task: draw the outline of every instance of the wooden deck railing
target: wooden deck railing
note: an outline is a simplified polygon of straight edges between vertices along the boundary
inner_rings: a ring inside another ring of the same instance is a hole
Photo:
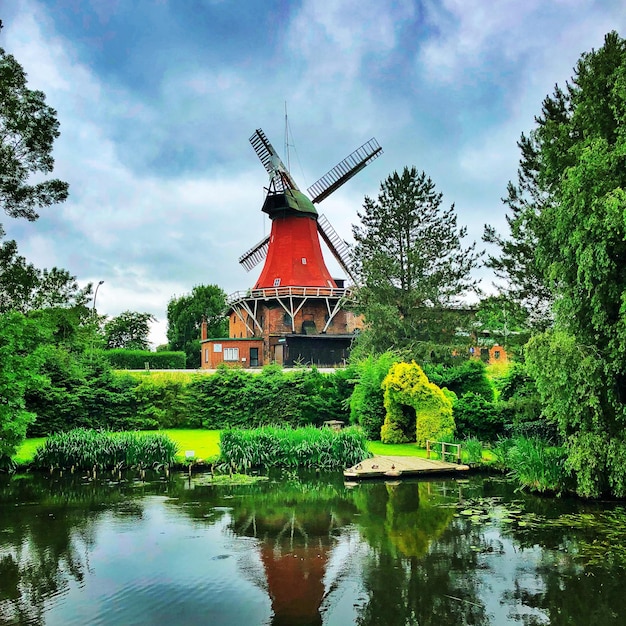
[[[435,441],[427,440],[426,445],[427,459],[431,459],[431,452],[433,452],[441,454],[441,460],[445,461],[447,456],[453,457],[457,463],[461,463],[461,444],[449,443],[441,441]],[[433,446],[440,446],[441,450],[440,451],[433,448]]]

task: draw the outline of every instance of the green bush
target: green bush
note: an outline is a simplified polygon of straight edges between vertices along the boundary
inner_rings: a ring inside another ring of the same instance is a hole
[[[28,429],[28,437],[44,436],[77,428],[86,428],[119,430],[137,429],[145,427],[137,421],[137,406],[133,390],[136,384],[130,377],[115,376],[108,363],[97,354],[75,354],[63,347],[47,346],[44,367],[46,378],[38,386],[31,389],[26,395],[25,399],[27,408],[38,416]]]
[[[424,372],[430,381],[442,388],[444,387],[454,392],[459,398],[470,392],[481,396],[490,402],[494,400],[494,389],[487,375],[486,366],[482,361],[471,359],[452,366],[441,365],[424,365]]]
[[[323,374],[316,369],[286,372],[279,366],[266,366],[259,375],[240,369],[219,368],[215,374],[208,376],[199,376],[193,379],[188,388],[190,418],[195,426],[212,429],[237,428],[253,428],[265,425],[286,425],[294,427],[309,425],[322,425],[324,421],[334,419],[347,420],[346,404],[351,387],[344,373]]]
[[[140,434],[135,432],[113,433],[88,429],[76,429],[71,431],[50,436],[41,447],[37,449],[34,460],[34,465],[39,468],[76,469],[86,470],[99,469],[149,468],[159,465],[170,465],[174,460],[177,450],[176,444],[168,437],[161,433]]]
[[[360,429],[350,428],[337,431],[327,428],[320,429],[312,427],[294,429],[273,427],[263,427],[251,430],[229,429],[222,431],[220,438],[221,461],[236,471],[246,471],[252,468],[314,468],[328,470],[348,467],[357,463],[368,457],[366,438]]]
[[[349,403],[350,407],[350,422],[361,426],[367,438],[371,440],[379,440],[381,436],[381,429],[385,420],[386,410],[384,404],[384,393],[382,387],[382,383],[391,366],[398,361],[398,357],[391,352],[387,352],[377,357],[369,357],[357,363],[355,367],[356,381]]]
[[[119,369],[146,369],[146,362],[149,369],[185,369],[186,365],[186,356],[184,352],[173,352],[163,351],[155,352],[139,350],[130,350],[118,348],[117,349],[105,350],[101,351],[102,356],[107,359],[112,368]]]
[[[484,397],[473,392],[469,392],[456,399],[453,405],[453,412],[457,436],[461,438],[474,437],[482,441],[494,441],[504,433],[505,425],[502,414],[497,403],[487,401]]]

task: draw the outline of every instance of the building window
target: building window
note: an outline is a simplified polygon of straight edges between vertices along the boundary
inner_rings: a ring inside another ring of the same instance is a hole
[[[209,361],[209,350],[207,349],[205,349],[205,363],[208,363]]]
[[[223,357],[224,361],[238,361],[239,359],[239,348],[224,348],[224,355]]]
[[[498,350],[497,349],[494,353],[494,357],[496,360],[500,359],[500,351]]]
[[[274,281],[273,286],[276,287],[280,286],[281,280],[280,278],[275,278]]]
[[[214,353],[218,353],[222,352],[222,344],[220,343],[217,343],[213,344],[213,351]]]
[[[306,265],[307,263],[307,259],[304,257],[303,256],[301,260],[303,265]]]

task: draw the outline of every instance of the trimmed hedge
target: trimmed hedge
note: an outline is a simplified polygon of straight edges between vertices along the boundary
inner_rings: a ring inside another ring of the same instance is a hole
[[[110,364],[114,369],[146,369],[147,362],[149,369],[186,369],[186,355],[183,351],[178,352],[166,351],[156,352],[137,350],[115,349],[101,351],[101,354]]]

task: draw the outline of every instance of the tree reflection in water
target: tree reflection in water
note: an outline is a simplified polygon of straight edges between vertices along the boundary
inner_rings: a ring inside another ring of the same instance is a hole
[[[370,482],[349,487],[336,475],[283,475],[272,481],[245,486],[215,486],[199,475],[190,482],[182,475],[142,482],[132,479],[114,482],[44,476],[0,477],[0,623],[43,624],[58,598],[81,598],[81,591],[102,575],[102,533],[112,520],[132,519],[128,540],[145,529],[145,506],[157,507],[169,526],[182,519],[202,542],[203,530],[222,528],[215,558],[199,563],[188,532],[172,540],[179,554],[163,553],[159,564],[160,541],[152,543],[155,579],[166,594],[179,587],[186,600],[196,592],[198,604],[197,624],[216,603],[210,588],[201,596],[195,579],[163,585],[164,573],[174,576],[169,558],[181,559],[202,577],[219,580],[220,570],[235,577],[222,604],[244,604],[247,598],[239,592],[247,580],[265,593],[271,605],[258,614],[258,624],[289,625],[349,624],[369,625],[446,624],[464,625],[511,624],[621,624],[621,598],[626,576],[615,535],[610,529],[626,527],[626,514],[617,506],[595,505],[516,494],[505,480],[475,478],[468,481]],[[122,551],[106,555],[121,571],[129,566]],[[599,553],[594,541],[607,542],[606,560],[584,556]],[[218,559],[221,554],[236,556],[235,569]],[[104,623],[124,622],[123,613]]]

